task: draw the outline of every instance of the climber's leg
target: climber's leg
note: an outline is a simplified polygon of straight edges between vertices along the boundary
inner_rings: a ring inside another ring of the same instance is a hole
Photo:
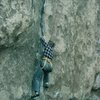
[[[49,73],[45,71],[44,70],[44,75],[43,82],[43,86],[44,88],[48,88],[49,86]]]
[[[43,81],[43,86],[44,88],[48,88],[49,86],[49,73],[53,71],[52,70],[51,67],[52,69],[52,65],[46,61],[46,63],[43,70],[44,74]]]
[[[39,96],[40,92],[40,89],[42,80],[43,72],[40,66],[38,66],[35,71],[32,82],[32,89],[33,95]]]

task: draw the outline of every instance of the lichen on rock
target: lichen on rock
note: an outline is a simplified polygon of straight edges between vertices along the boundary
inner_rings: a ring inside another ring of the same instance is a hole
[[[100,71],[100,66],[99,59],[100,61],[99,48],[100,45],[95,43],[100,39],[100,27],[99,29],[100,23],[100,0],[16,0],[1,0],[0,3],[0,99],[5,100],[26,100],[30,97],[31,93],[31,86],[32,78],[34,73],[36,54],[39,49],[39,34],[41,34],[41,30],[43,31],[46,38],[48,40],[50,39],[54,41],[56,45],[55,50],[58,55],[54,58],[53,65],[53,71],[50,77],[50,88],[46,91],[42,89],[40,98],[43,100],[69,100],[69,98],[75,97],[79,100],[99,100],[100,96],[96,95],[99,90],[96,92],[93,91],[93,86],[99,86],[94,83],[98,84],[98,77],[96,80],[95,77]]]

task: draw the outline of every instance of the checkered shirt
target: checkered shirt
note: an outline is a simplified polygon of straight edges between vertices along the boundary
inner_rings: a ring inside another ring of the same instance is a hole
[[[42,44],[44,47],[42,56],[46,57],[52,60],[54,55],[53,52],[54,52],[53,48],[52,48],[47,44],[49,43],[46,43],[44,39],[40,38],[40,40]]]

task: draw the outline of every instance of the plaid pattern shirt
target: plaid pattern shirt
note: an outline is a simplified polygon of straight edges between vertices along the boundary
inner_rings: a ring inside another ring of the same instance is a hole
[[[44,47],[42,56],[46,57],[52,60],[53,58],[53,51],[54,53],[53,48],[51,48],[48,44],[48,42],[47,44],[43,38],[40,38],[40,40],[42,44]]]

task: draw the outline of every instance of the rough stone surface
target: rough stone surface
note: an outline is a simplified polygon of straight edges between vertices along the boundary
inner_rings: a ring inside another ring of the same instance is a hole
[[[54,69],[51,75],[50,80],[50,88],[47,90],[41,90],[41,95],[40,100],[68,100],[74,96],[79,100],[100,100],[100,95],[97,95],[98,92],[92,91],[93,86],[95,82],[95,76],[100,70],[100,57],[99,52],[100,46],[98,42],[100,38],[100,0],[44,0],[29,0],[0,0],[0,100],[27,100],[31,93],[31,83],[34,71],[35,63],[36,53],[39,47],[39,33],[41,33],[41,28],[43,29],[44,35],[46,35],[47,40],[52,39],[56,44],[55,50],[58,54],[56,58],[55,58],[53,62],[54,66]]]

